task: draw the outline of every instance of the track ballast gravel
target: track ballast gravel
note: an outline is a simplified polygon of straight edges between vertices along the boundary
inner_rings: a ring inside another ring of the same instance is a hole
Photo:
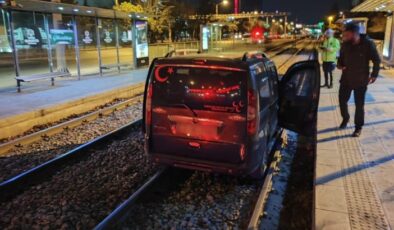
[[[0,203],[0,229],[44,229],[51,225],[51,229],[91,229],[103,219],[118,205],[126,199],[146,180],[156,171],[143,151],[143,135],[138,128],[122,139],[114,141],[110,144],[99,149],[89,152],[84,160],[63,169],[53,176],[50,180],[33,187],[10,201]]]
[[[123,110],[116,111],[110,115],[101,117],[93,121],[85,123],[71,129],[67,129],[62,132],[50,137],[44,138],[42,140],[26,146],[19,147],[12,149],[9,153],[4,156],[0,157],[0,182],[4,181],[25,171],[41,164],[57,156],[65,153],[86,142],[117,129],[133,121],[138,120],[141,116],[141,103],[138,103]]]
[[[241,229],[245,228],[258,194],[259,187],[257,182],[240,178],[236,178],[231,176],[217,175],[200,172],[196,172],[181,185],[179,189],[171,193],[168,197],[161,201],[154,199],[149,202],[145,202],[136,206],[119,229],[213,229]]]

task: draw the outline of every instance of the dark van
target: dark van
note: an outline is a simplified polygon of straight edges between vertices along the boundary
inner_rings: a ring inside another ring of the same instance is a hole
[[[308,136],[314,133],[319,96],[320,76],[319,63],[315,61],[307,61],[294,64],[279,82],[275,64],[262,53],[248,53],[241,57],[236,58],[208,57],[197,56],[162,58],[154,60],[150,68],[146,83],[146,88],[144,98],[144,127],[146,151],[156,163],[189,169],[223,173],[235,175],[251,175],[258,178],[263,175],[271,145],[280,127],[286,128]]]

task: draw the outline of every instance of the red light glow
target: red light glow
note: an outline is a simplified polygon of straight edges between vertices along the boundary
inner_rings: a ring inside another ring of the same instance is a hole
[[[160,65],[156,65],[156,68],[155,72],[156,74],[158,68],[159,70],[164,67],[179,67],[196,68],[200,68],[218,70],[234,71],[239,72],[246,72],[246,70],[244,69],[229,67],[213,65],[202,65],[184,64],[164,64]]]

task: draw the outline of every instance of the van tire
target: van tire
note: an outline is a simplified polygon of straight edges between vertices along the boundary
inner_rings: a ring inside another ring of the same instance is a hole
[[[250,178],[256,180],[260,180],[264,179],[267,167],[266,161],[265,157],[263,160],[257,168],[250,174],[249,173]]]

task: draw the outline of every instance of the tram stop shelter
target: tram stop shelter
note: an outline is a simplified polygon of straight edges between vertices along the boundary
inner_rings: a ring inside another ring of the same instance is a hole
[[[147,15],[135,13],[128,13],[107,9],[33,0],[14,0],[11,5],[3,6],[0,10],[0,88],[17,84],[14,77],[45,76],[52,73],[67,73],[80,79],[84,76],[102,74],[108,71],[134,68],[149,64],[147,29]]]
[[[377,44],[378,48],[381,53],[383,63],[387,66],[394,67],[394,30],[393,15],[392,13],[394,9],[394,5],[392,0],[366,0],[351,10],[351,13],[355,14],[360,13],[384,14],[384,19],[383,23],[382,23],[374,17],[365,17],[365,23],[371,24],[370,26],[375,30],[383,25],[384,26],[382,29],[384,34],[379,45],[379,43]]]

